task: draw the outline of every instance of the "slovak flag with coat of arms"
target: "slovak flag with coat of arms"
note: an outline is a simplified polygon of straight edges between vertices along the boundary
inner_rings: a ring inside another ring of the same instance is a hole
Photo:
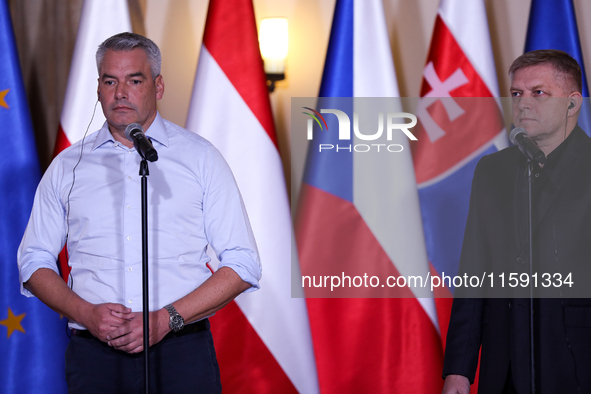
[[[508,142],[500,103],[498,85],[484,2],[480,0],[442,0],[437,15],[431,45],[423,72],[423,80],[416,114],[419,121],[415,130],[418,141],[413,146],[413,159],[419,192],[419,196],[428,257],[433,270],[439,275],[453,276],[457,274],[465,226],[468,213],[471,184],[476,165],[482,156],[493,153],[508,146]],[[437,298],[436,303],[442,340],[444,347],[452,302],[452,298]],[[453,293],[453,288],[446,287],[441,295],[448,297]]]

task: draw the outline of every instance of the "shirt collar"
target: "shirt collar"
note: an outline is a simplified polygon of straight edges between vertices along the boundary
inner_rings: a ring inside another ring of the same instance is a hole
[[[97,136],[91,150],[92,152],[104,144],[110,141],[110,142],[115,143],[115,141],[110,132],[108,128],[108,125],[106,121],[103,124],[102,128],[97,132]]]
[[[573,138],[573,134],[575,134],[575,130],[577,130],[578,124],[573,131],[568,135],[566,139],[557,146],[553,151],[548,154],[547,158],[547,162],[544,166],[544,169],[551,168],[556,166],[561,157],[563,153],[572,142],[576,138]]]
[[[163,119],[158,112],[153,122],[145,133],[153,141],[155,141],[164,146],[168,148],[169,142],[169,138],[167,129]]]
[[[164,121],[158,111],[154,120],[148,129],[144,133],[153,141],[155,141],[164,146],[168,147],[169,140],[168,135]],[[106,120],[102,127],[98,132],[94,143],[92,147],[92,151],[93,151],[109,141],[113,143],[116,142],[109,130]]]

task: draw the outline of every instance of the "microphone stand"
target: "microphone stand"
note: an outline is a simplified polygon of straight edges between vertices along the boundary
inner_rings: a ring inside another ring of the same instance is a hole
[[[141,159],[139,173],[141,180],[141,205],[142,227],[142,294],[143,316],[143,338],[144,360],[145,394],[149,394],[149,291],[148,258],[148,208],[147,185],[147,177],[149,173],[147,160],[155,162],[158,158],[157,154],[148,138],[144,134],[142,126],[136,123],[132,123],[127,126],[125,132],[125,137],[132,142]]]
[[[147,177],[149,174],[148,164],[145,158],[142,157],[139,174],[141,177],[141,199],[142,221],[142,281],[143,315],[143,336],[144,358],[145,394],[149,394],[149,297],[148,274],[148,222],[147,183]]]
[[[534,353],[534,320],[533,297],[533,285],[531,279],[533,276],[533,236],[532,213],[532,182],[533,162],[529,158],[527,162],[528,174],[528,225],[529,247],[529,258],[530,306],[530,347],[531,351],[530,353],[531,375],[531,393],[535,394],[535,369],[534,362],[535,364]]]

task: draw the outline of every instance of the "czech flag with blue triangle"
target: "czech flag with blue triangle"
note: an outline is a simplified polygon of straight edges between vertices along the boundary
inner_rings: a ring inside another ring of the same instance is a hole
[[[357,136],[347,141],[341,137],[340,119],[354,127],[358,101],[344,97],[391,98],[399,96],[383,9],[381,0],[337,0],[318,101],[315,108],[294,108],[291,116],[307,117],[314,128],[313,138],[310,142],[296,220],[296,235],[302,275],[310,275],[323,269],[336,275],[343,273],[350,276],[380,273],[380,280],[413,272],[428,273],[429,269],[423,235],[418,197],[408,138],[402,132],[394,133],[388,144],[398,144],[401,148],[398,153],[383,152],[367,155],[350,147],[360,141]],[[442,350],[433,298],[418,299],[409,287],[400,287],[396,298],[384,298],[369,292],[347,298],[347,291],[340,292],[341,298],[324,298],[317,288],[305,288],[320,389],[322,393],[362,392],[381,393],[401,392],[432,393],[441,391]],[[334,150],[319,152],[319,144],[333,145]],[[382,165],[382,158],[388,158],[393,165]],[[307,115],[320,119],[317,124]],[[292,138],[299,132],[292,129]]]

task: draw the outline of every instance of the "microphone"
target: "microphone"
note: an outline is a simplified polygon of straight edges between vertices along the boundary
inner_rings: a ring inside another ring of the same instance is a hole
[[[513,144],[518,145],[521,151],[528,159],[536,162],[542,165],[546,163],[547,159],[544,153],[538,146],[527,134],[525,128],[517,127],[512,130],[510,134],[510,140]]]
[[[151,162],[157,161],[158,157],[157,152],[154,148],[150,140],[144,134],[142,126],[137,123],[132,123],[127,126],[125,130],[125,136],[128,140],[133,142],[136,149],[142,158],[147,160]]]

